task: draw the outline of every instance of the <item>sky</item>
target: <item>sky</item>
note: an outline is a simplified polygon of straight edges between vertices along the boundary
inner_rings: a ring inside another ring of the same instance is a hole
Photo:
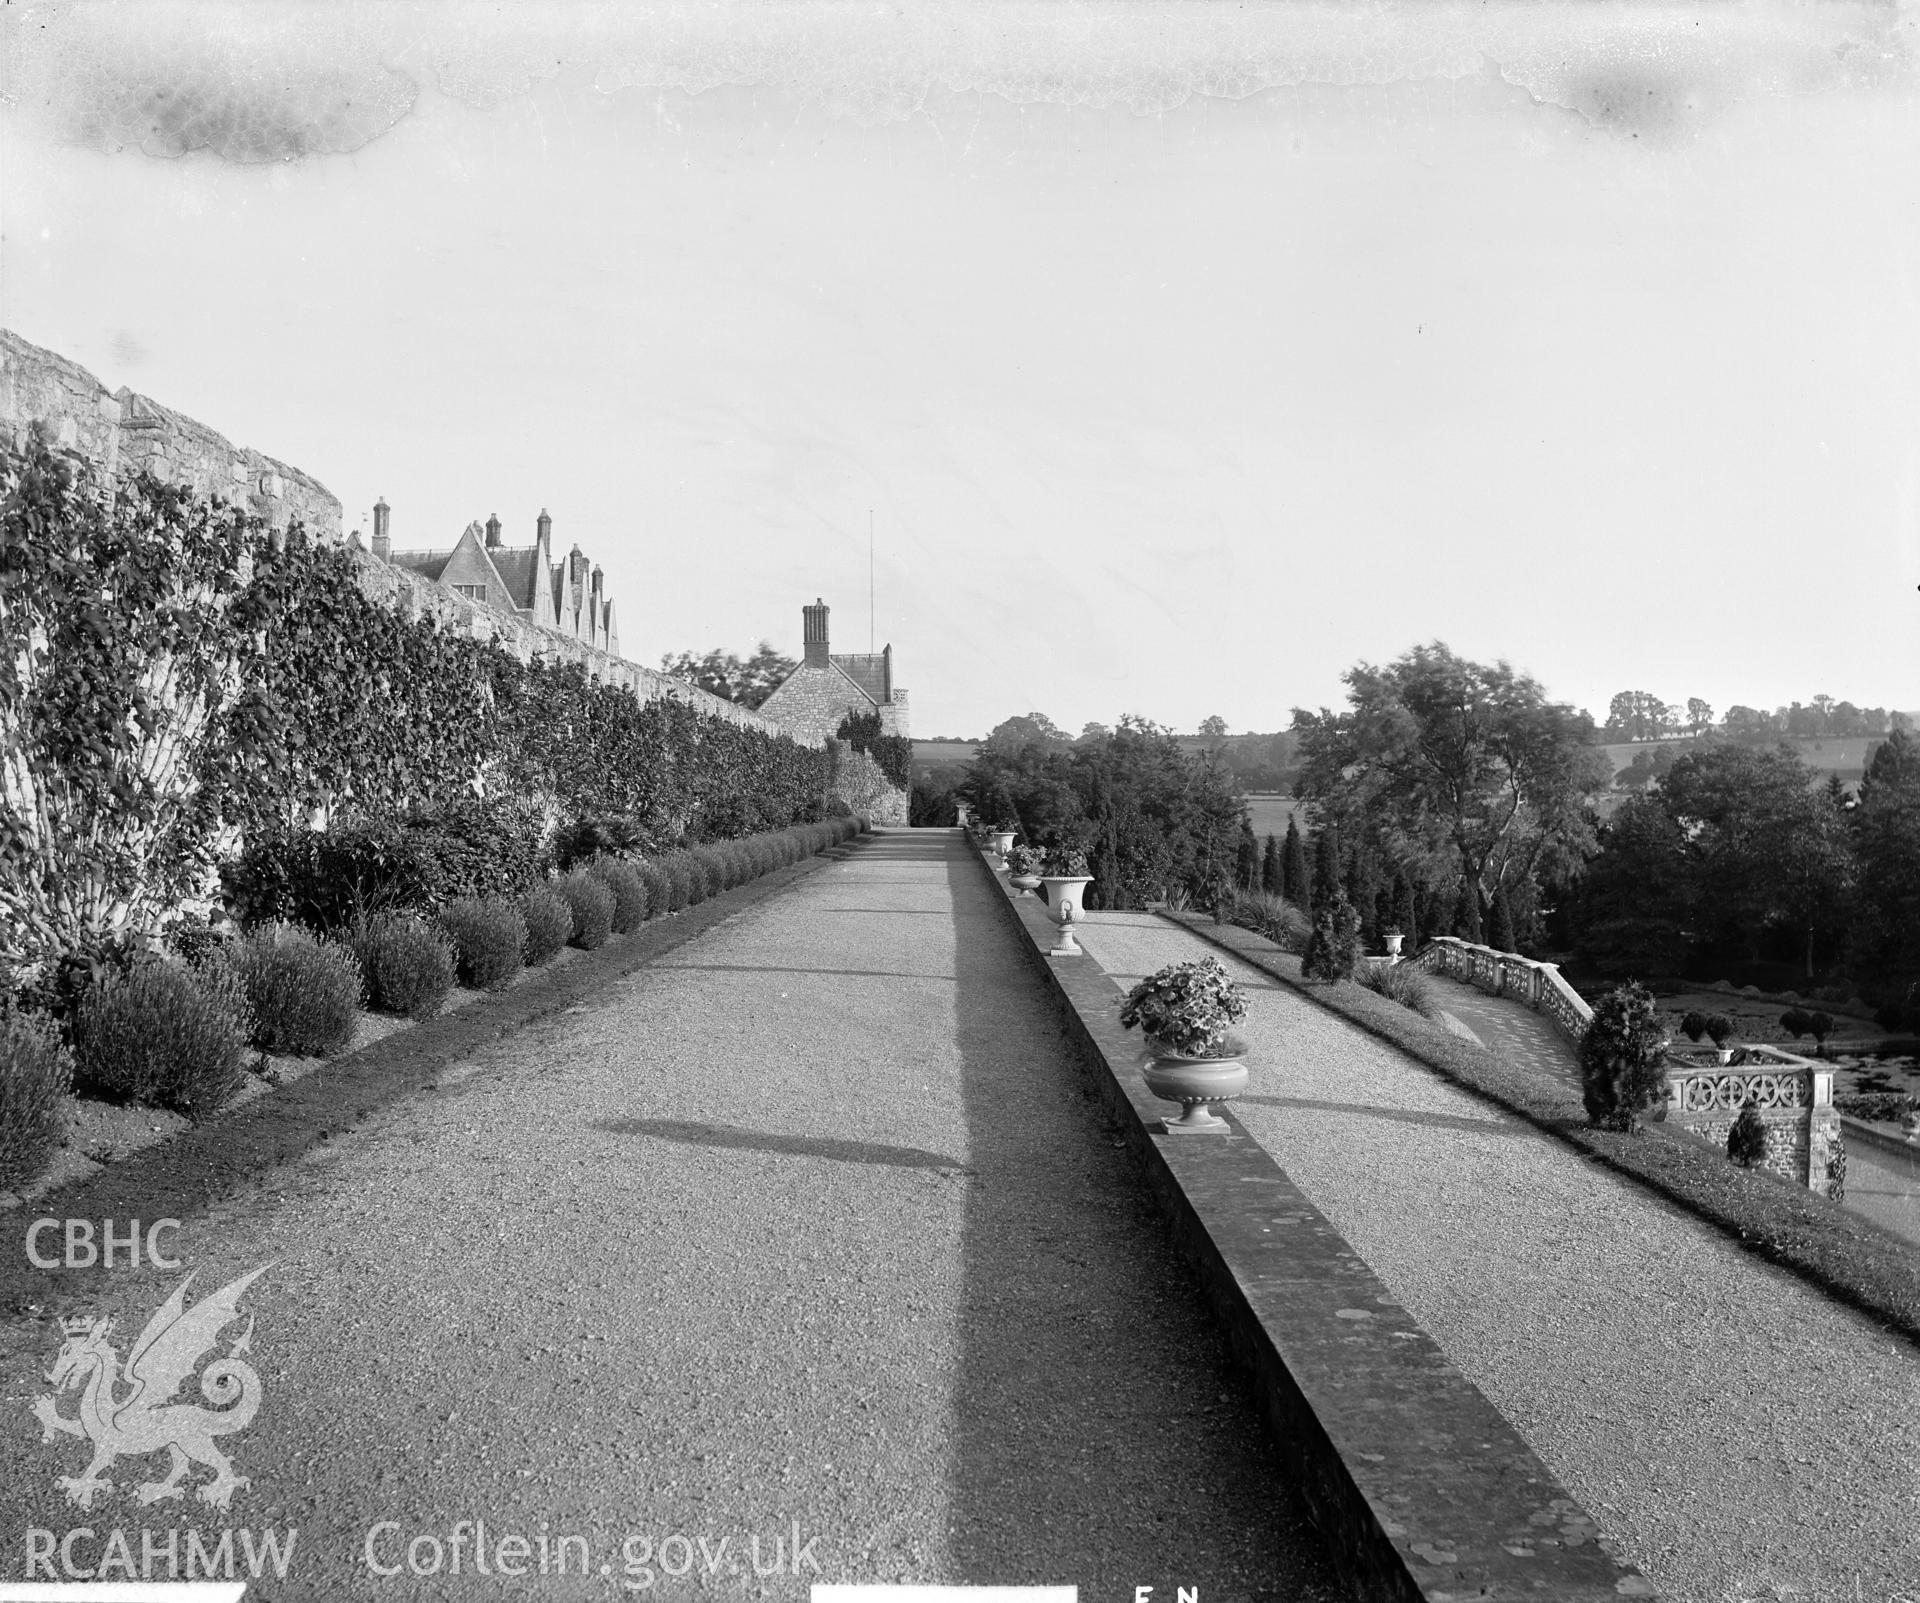
[[[384,496],[398,546],[445,547],[491,512],[524,544],[541,509],[606,572],[627,657],[800,644],[801,605],[825,597],[837,651],[892,643],[917,735],[973,736],[1033,708],[1071,730],[1132,712],[1184,730],[1217,713],[1236,731],[1286,728],[1292,708],[1341,704],[1343,671],[1439,638],[1470,658],[1508,661],[1600,718],[1618,689],[1769,707],[1821,694],[1920,709],[1920,127],[1913,6],[1749,4],[869,4],[156,4],[10,5],[0,16],[0,323],[320,478],[363,530]]]

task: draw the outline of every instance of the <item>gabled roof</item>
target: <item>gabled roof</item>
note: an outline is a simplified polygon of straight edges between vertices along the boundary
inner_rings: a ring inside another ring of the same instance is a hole
[[[401,567],[417,573],[430,580],[437,581],[451,559],[453,551],[393,551],[388,559],[391,565]]]
[[[488,553],[500,577],[506,593],[516,607],[530,609],[535,605],[538,547],[512,548],[496,547]]]
[[[877,705],[884,703],[888,694],[886,679],[886,660],[884,654],[834,654],[830,659],[833,664],[865,693]]]

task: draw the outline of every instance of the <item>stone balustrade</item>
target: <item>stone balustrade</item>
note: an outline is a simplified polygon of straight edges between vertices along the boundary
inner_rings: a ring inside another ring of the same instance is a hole
[[[1591,1018],[1591,1008],[1561,975],[1557,964],[1533,960],[1454,937],[1435,937],[1406,961],[1468,983],[1489,994],[1509,997],[1545,1014],[1572,1043],[1578,1045]]]
[[[1825,1195],[1830,1193],[1841,1136],[1840,1119],[1832,1103],[1833,1070],[1821,1064],[1773,1046],[1752,1046],[1733,1049],[1723,1063],[1717,1050],[1668,1049],[1667,1058],[1668,1099],[1663,1117],[1724,1150],[1729,1132],[1743,1107],[1752,1106],[1769,1132],[1764,1168]]]

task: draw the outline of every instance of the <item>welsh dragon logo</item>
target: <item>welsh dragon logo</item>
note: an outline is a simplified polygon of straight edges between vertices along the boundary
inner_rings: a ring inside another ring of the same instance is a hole
[[[214,1479],[196,1489],[199,1500],[225,1510],[235,1490],[250,1484],[215,1445],[215,1438],[242,1431],[257,1414],[262,1390],[257,1372],[242,1356],[250,1352],[254,1321],[200,1374],[199,1391],[212,1408],[172,1400],[203,1358],[218,1346],[222,1330],[239,1319],[238,1300],[249,1284],[272,1265],[263,1265],[186,1308],[185,1295],[194,1277],[191,1272],[147,1323],[123,1363],[109,1339],[111,1319],[70,1318],[62,1322],[65,1341],[46,1379],[56,1388],[31,1405],[43,1428],[43,1444],[63,1435],[88,1438],[94,1454],[82,1475],[58,1477],[56,1483],[74,1504],[89,1510],[96,1495],[116,1488],[103,1474],[119,1456],[140,1457],[166,1450],[172,1455],[168,1474],[133,1489],[142,1505],[185,1497],[183,1481],[194,1463],[213,1469]],[[75,1418],[58,1412],[60,1397],[74,1386],[82,1389]]]

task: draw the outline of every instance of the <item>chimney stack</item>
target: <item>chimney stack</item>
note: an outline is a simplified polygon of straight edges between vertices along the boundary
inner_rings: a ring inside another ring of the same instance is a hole
[[[813,605],[803,607],[803,661],[806,665],[829,666],[828,606],[818,597]]]
[[[497,514],[491,514],[486,524],[485,546],[490,550],[499,548],[501,541],[501,534],[502,526]]]
[[[552,520],[544,507],[538,517],[536,525],[537,533],[537,539],[540,543],[550,545]]]
[[[591,582],[590,587],[592,596],[597,600],[601,597],[603,586],[603,571],[599,565],[594,565],[591,571]]]
[[[382,497],[374,507],[374,531],[371,544],[372,554],[381,561],[391,561],[390,508]]]

